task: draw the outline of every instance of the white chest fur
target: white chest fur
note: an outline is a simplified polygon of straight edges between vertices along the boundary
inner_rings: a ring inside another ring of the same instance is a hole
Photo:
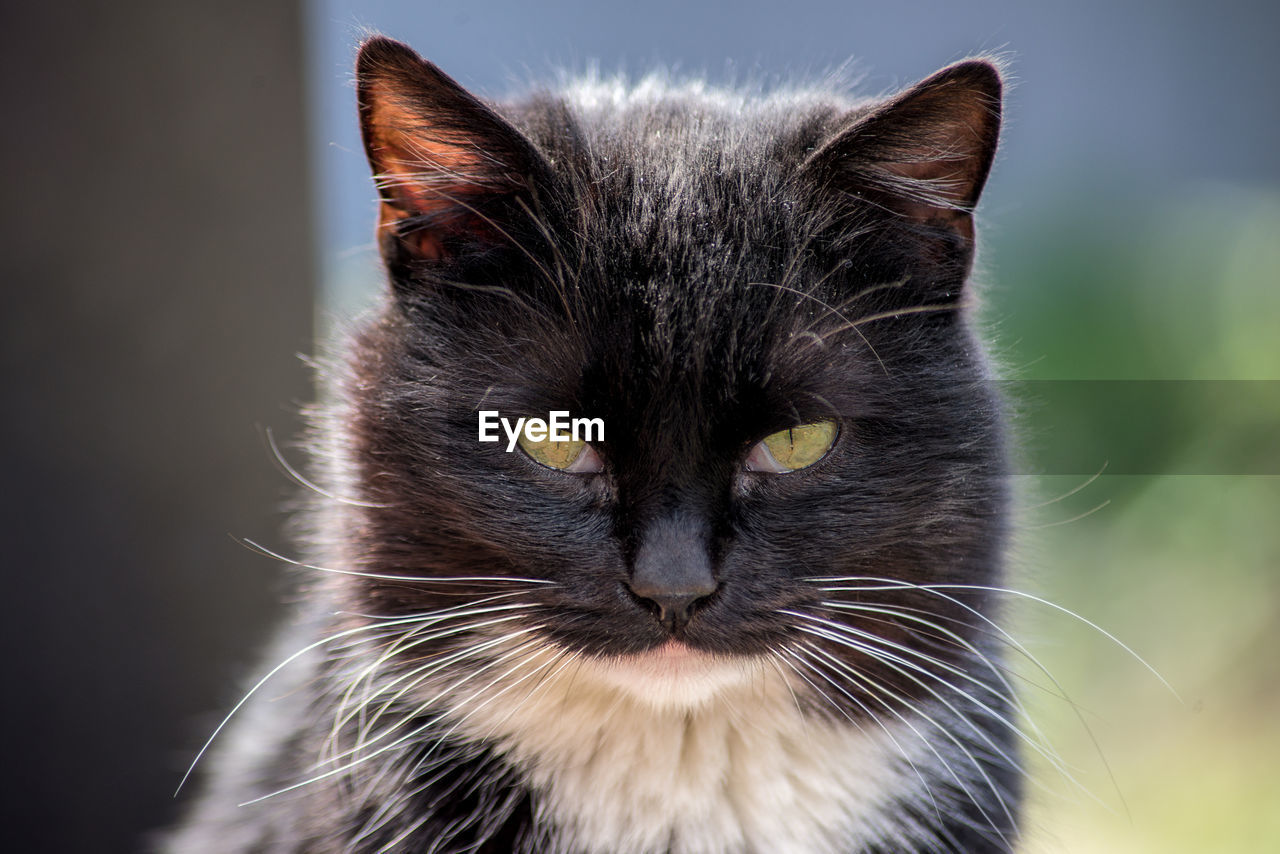
[[[639,658],[611,661],[563,658],[542,650],[502,680],[452,704],[460,733],[494,739],[539,795],[538,808],[563,831],[557,845],[594,854],[728,854],[815,854],[848,850],[859,842],[899,838],[907,829],[889,815],[889,801],[919,788],[918,778],[903,753],[914,754],[912,739],[890,725],[825,722],[802,712],[786,671],[769,660],[712,660],[673,646]]]

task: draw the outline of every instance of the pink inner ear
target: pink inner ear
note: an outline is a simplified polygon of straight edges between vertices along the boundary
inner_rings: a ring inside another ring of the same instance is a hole
[[[999,134],[1001,84],[998,72],[989,62],[971,61],[948,67],[908,90],[851,119],[851,124],[815,153],[810,161],[822,170],[821,177],[855,196],[872,195],[879,204],[915,222],[950,229],[969,242],[973,237],[972,211],[983,188]]]
[[[426,260],[438,260],[445,255],[444,235],[449,232],[479,231],[485,228],[483,216],[473,211],[485,196],[514,190],[506,168],[468,139],[451,140],[424,115],[405,105],[381,85],[371,87],[373,109],[369,117],[369,152],[376,168],[375,181],[383,197],[378,226],[386,233],[394,233],[407,217],[434,216],[437,224],[400,236],[415,255]]]
[[[399,238],[409,251],[417,258],[428,261],[438,261],[446,257],[443,242],[438,232],[432,229],[422,228],[405,235],[398,235],[399,223],[408,215],[392,204],[384,201],[380,208],[378,230],[385,239]]]
[[[950,158],[941,155],[936,159],[917,162],[889,162],[880,164],[880,170],[906,180],[897,197],[896,207],[908,217],[923,222],[941,222],[957,230],[967,239],[973,239],[973,225],[970,215],[971,199],[974,182],[972,159]]]

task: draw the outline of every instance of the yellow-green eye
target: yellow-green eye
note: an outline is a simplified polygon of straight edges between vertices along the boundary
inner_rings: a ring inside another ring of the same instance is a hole
[[[581,440],[553,441],[549,438],[530,439],[525,431],[519,434],[518,442],[523,451],[532,459],[540,464],[553,469],[576,473],[594,473],[602,470],[602,461],[590,444]]]
[[[837,439],[838,429],[835,421],[829,420],[798,426],[779,431],[766,437],[754,446],[746,461],[746,470],[774,473],[783,473],[805,468],[815,463],[825,456]]]

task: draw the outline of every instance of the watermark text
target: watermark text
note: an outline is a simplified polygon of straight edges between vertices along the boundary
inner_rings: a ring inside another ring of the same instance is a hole
[[[509,419],[501,416],[497,410],[480,410],[478,414],[478,441],[483,442],[498,442],[502,439],[499,430],[507,436],[506,452],[513,452],[522,433],[529,442],[551,441],[556,442],[580,441],[601,443],[604,439],[604,423],[602,418],[570,418],[569,411],[550,411],[548,419],[519,417],[513,422]]]

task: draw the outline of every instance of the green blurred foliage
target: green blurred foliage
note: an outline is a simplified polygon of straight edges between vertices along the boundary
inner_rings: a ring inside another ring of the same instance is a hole
[[[1131,647],[1173,686],[1170,691],[1125,649],[1082,621],[1026,599],[1016,609],[1016,633],[1059,683],[1069,703],[1034,665],[1023,662],[1028,707],[1077,780],[1073,784],[1043,760],[1037,761],[1029,840],[1033,852],[1255,852],[1280,850],[1280,570],[1280,477],[1248,473],[1275,470],[1280,444],[1280,411],[1267,383],[1170,383],[1118,421],[1105,395],[1077,395],[1066,409],[1034,400],[1017,403],[1031,471],[1053,471],[1036,458],[1036,436],[1107,434],[1087,447],[1125,454],[1128,446],[1148,442],[1162,463],[1143,475],[1042,475],[1023,477],[1021,532],[1012,584],[1080,614]],[[1098,208],[1085,196],[988,237],[986,311],[1006,372],[1023,379],[1280,380],[1280,196],[1223,187],[1201,187],[1167,200],[1145,199]],[[1223,471],[1231,475],[1174,475],[1166,472]]]
[[[1124,202],[1110,198],[1096,207],[1088,196],[1063,201],[1045,215],[1023,215],[989,237],[988,277],[994,281],[990,297],[1007,363],[1024,379],[1280,379],[1280,195],[1216,186],[1205,186],[1186,191],[1178,199],[1141,199]]]

